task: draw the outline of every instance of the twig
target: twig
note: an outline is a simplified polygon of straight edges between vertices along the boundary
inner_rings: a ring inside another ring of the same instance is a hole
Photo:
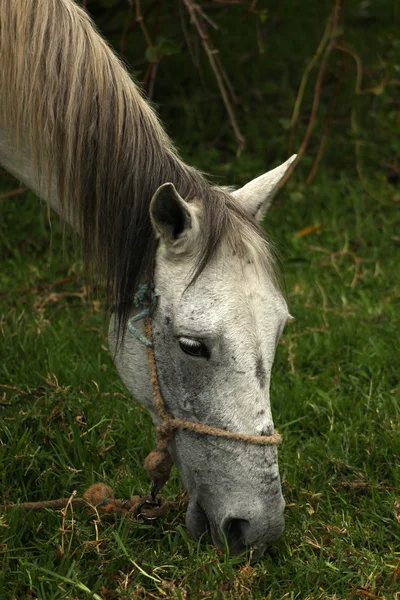
[[[155,81],[159,59],[153,51],[155,46],[145,24],[141,11],[140,0],[135,0],[136,12],[136,22],[139,23],[148,46],[152,51],[151,55],[152,57],[142,82],[143,85],[149,98],[152,99]],[[157,10],[155,30],[155,36],[159,28],[160,7],[160,1],[157,5]],[[130,4],[133,5],[133,0],[129,0]]]
[[[334,43],[334,47],[339,50],[352,56],[356,64],[356,83],[354,93],[357,95],[362,94],[361,89],[363,74],[362,63],[360,58],[355,52],[343,45],[335,41]]]
[[[4,384],[0,384],[0,388],[12,391],[16,391],[19,393],[24,395],[28,393],[24,391],[20,388],[16,386],[13,386]]]
[[[198,58],[195,54],[190,37],[188,33],[186,25],[183,11],[181,2],[179,4],[179,12],[182,29],[186,44],[193,63],[197,69],[200,69],[200,65],[198,59]]]
[[[329,310],[332,310],[328,308],[328,302],[326,294],[324,289],[321,285],[317,279],[316,283],[322,298],[322,316],[324,321],[325,327],[329,329],[329,324],[326,313],[331,311]]]
[[[215,59],[217,63],[220,72],[222,76],[226,86],[234,103],[238,103],[238,99],[235,93],[231,82],[224,67],[220,58],[219,54],[215,54]]]
[[[361,158],[361,143],[358,137],[358,128],[356,110],[354,103],[353,102],[351,113],[351,129],[355,142],[355,148],[356,170],[365,191],[374,197],[366,188],[364,181],[364,176],[362,171]],[[335,48],[352,56],[356,65],[356,80],[354,92],[357,95],[361,94],[362,77],[363,77],[362,63],[360,57],[353,51],[342,45],[335,42]]]
[[[322,333],[330,335],[329,334],[329,327],[330,326],[326,325],[322,328],[317,328],[307,327],[305,331],[297,333],[291,335],[291,339],[292,339],[305,336],[309,334],[310,333]]]
[[[132,2],[129,2],[129,4],[126,17],[124,23],[123,29],[121,34],[120,43],[120,54],[124,56],[125,55],[126,43],[127,34],[128,34],[132,19],[133,13],[133,6]]]
[[[151,63],[145,79],[148,82],[146,86],[147,88],[147,94],[149,99],[152,100],[154,92],[155,81],[158,69],[158,65],[160,61],[160,58],[153,57],[152,63]],[[157,0],[157,4],[156,17],[154,28],[154,37],[156,40],[159,32],[160,24],[161,6],[162,0]]]
[[[74,525],[73,514],[73,499],[74,501],[77,493],[75,489],[72,493],[65,506],[61,511],[62,516],[61,535],[61,551],[63,555],[65,551],[64,544],[65,535],[68,531],[65,529],[65,525],[68,509],[71,508],[71,528],[72,526],[71,533],[73,534]]]
[[[152,67],[149,74],[148,81],[147,90],[148,88],[147,94],[149,99],[152,100],[153,96],[154,90],[155,81],[159,62],[155,62],[150,65]]]
[[[301,105],[308,80],[309,75],[314,67],[317,63],[325,47],[331,32],[332,18],[332,13],[328,19],[323,36],[315,54],[311,60],[307,65],[303,73],[300,85],[294,107],[290,124],[290,130],[293,131],[298,119]],[[289,148],[289,154],[291,154],[291,148]]]
[[[111,17],[120,9],[117,5],[115,12],[114,10],[112,14],[109,18],[106,14],[104,18],[99,24],[99,26],[105,36],[107,36],[119,33],[121,29],[120,25],[116,25],[108,28],[102,26],[110,21]],[[156,2],[154,1],[147,6],[143,16],[144,20],[153,10]],[[131,23],[128,28],[129,34],[137,28],[138,24],[135,19],[135,22]],[[127,0],[121,0],[121,6],[125,5]]]
[[[153,35],[154,33],[154,38],[158,38],[157,37],[159,33],[160,26],[161,8],[162,0],[157,0],[156,12],[156,16]]]
[[[308,245],[307,247],[311,250],[321,252],[329,256],[332,265],[340,277],[343,278],[341,273],[336,263],[336,259],[345,256],[349,256],[353,259],[354,263],[354,273],[352,281],[349,287],[354,288],[356,285],[358,280],[363,277],[360,271],[361,263],[375,262],[375,267],[374,276],[375,278],[375,273],[379,273],[379,269],[377,272],[377,263],[372,259],[363,258],[359,257],[353,252],[349,250],[343,250],[335,252],[332,252],[324,248],[316,246]]]
[[[230,120],[231,125],[238,143],[238,148],[237,155],[241,155],[240,154],[245,145],[245,140],[239,128],[231,105],[227,93],[217,62],[215,58],[216,49],[212,48],[207,34],[200,23],[197,17],[198,7],[192,0],[183,0],[183,1],[190,16],[190,21],[197,31],[204,49],[207,55],[221,94],[224,104]]]
[[[3,194],[0,195],[0,200],[6,199],[12,197],[19,195],[21,195],[28,191],[28,188],[24,187],[23,188],[19,188],[11,191],[7,193]]]
[[[139,24],[141,28],[147,44],[149,47],[153,47],[153,44],[149,34],[145,25],[143,17],[141,13],[140,0],[135,0],[136,12],[136,20]]]
[[[77,298],[81,300],[83,304],[87,304],[87,292],[84,287],[82,292],[62,292],[58,293],[54,292],[48,294],[50,295],[43,297],[39,297],[37,301],[33,305],[33,310],[36,311],[42,309],[49,304],[54,304],[62,300],[66,299]]]
[[[307,148],[315,122],[317,112],[319,104],[321,88],[328,59],[335,45],[335,38],[337,33],[337,29],[341,6],[341,0],[335,0],[335,2],[330,19],[332,24],[330,31],[330,41],[323,54],[314,90],[314,94],[312,108],[310,118],[304,138],[298,152],[296,160],[292,164],[281,181],[280,187],[284,186],[287,181],[290,177]]]
[[[361,277],[360,272],[360,264],[366,260],[356,256],[352,251],[346,250],[335,252],[336,253],[331,253],[331,261],[337,273],[341,276],[335,261],[336,257],[349,256],[353,258],[355,267],[354,268],[354,274],[353,279],[350,285],[351,288],[354,288],[359,278]]]
[[[350,55],[354,59],[356,66],[356,81],[354,91],[354,95],[360,95],[368,93],[373,93],[377,94],[383,90],[390,77],[389,73],[387,72],[380,83],[374,87],[361,90],[363,75],[363,71],[362,62],[358,54],[354,51],[335,41],[334,46],[336,49]],[[355,147],[356,169],[364,190],[367,194],[376,200],[376,198],[372,192],[367,188],[364,175],[362,170],[361,157],[361,142],[358,138],[359,128],[358,128],[355,104],[353,103],[351,114],[351,130],[355,140]]]
[[[392,486],[381,484],[371,484],[367,482],[361,481],[343,481],[338,484],[343,487],[355,489],[376,489],[380,491],[396,491],[396,492],[400,491],[400,488]]]
[[[340,73],[336,83],[335,89],[330,102],[328,111],[328,115],[326,119],[320,143],[317,154],[315,158],[310,172],[306,181],[306,185],[310,185],[314,178],[318,170],[319,164],[322,158],[325,148],[328,135],[330,128],[335,107],[336,107],[339,91],[341,84],[341,78]]]
[[[193,6],[196,11],[202,16],[204,20],[208,23],[216,30],[220,29],[219,28],[217,24],[206,14],[198,4],[193,2]]]
[[[294,343],[292,339],[291,338],[289,342],[288,353],[288,361],[290,365],[290,369],[292,374],[295,374],[295,370],[294,361],[295,355],[293,351],[294,345]]]
[[[264,54],[265,52],[264,46],[262,38],[261,29],[259,24],[257,21],[256,28],[256,34],[258,50],[260,55]]]
[[[71,275],[71,276],[63,278],[57,281],[39,285],[14,291],[0,292],[0,296],[3,296],[11,294],[15,294],[22,295],[26,293],[39,291],[44,290],[51,287],[65,284],[76,279],[77,275]]]

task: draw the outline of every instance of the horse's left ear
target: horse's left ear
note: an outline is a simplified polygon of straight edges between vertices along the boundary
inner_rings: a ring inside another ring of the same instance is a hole
[[[152,224],[157,236],[160,237],[171,246],[182,245],[182,242],[186,242],[190,241],[197,231],[197,220],[195,216],[193,208],[180,196],[172,183],[165,183],[156,190],[150,204],[150,216]]]
[[[244,210],[248,211],[258,222],[262,219],[279,187],[280,182],[295,159],[297,155],[293,155],[283,164],[251,181],[241,188],[232,193],[240,202]]]

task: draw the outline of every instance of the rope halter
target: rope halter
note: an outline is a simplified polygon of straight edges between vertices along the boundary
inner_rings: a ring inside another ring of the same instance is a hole
[[[169,478],[173,462],[168,450],[168,443],[173,440],[176,430],[184,430],[211,436],[235,440],[255,445],[266,446],[273,446],[281,444],[282,438],[276,428],[271,436],[243,434],[174,417],[167,409],[162,394],[158,378],[152,334],[151,314],[155,304],[155,295],[153,291],[149,291],[146,285],[142,285],[134,298],[134,307],[143,309],[138,314],[128,320],[128,329],[138,340],[146,346],[152,392],[154,403],[157,413],[161,420],[161,424],[156,427],[156,448],[145,458],[145,467],[153,481],[152,495],[153,499]],[[140,320],[144,320],[144,335],[133,325]]]

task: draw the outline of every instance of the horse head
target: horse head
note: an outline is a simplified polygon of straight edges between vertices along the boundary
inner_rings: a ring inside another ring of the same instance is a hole
[[[196,266],[207,248],[203,244],[207,205],[199,199],[187,201],[180,196],[172,184],[166,183],[156,191],[150,205],[150,217],[158,239],[154,278],[156,304],[151,317],[158,378],[166,408],[175,417],[235,432],[254,435],[271,435],[274,430],[269,391],[271,370],[278,341],[289,315],[286,303],[275,278],[268,246],[251,222],[262,218],[272,197],[292,160],[252,181],[237,191],[223,191],[228,220],[219,249],[198,276],[194,277]],[[284,500],[282,495],[276,447],[247,444],[240,441],[178,430],[169,445],[169,451],[188,491],[189,503],[186,519],[188,529],[197,539],[209,528],[214,543],[222,549],[227,542],[231,553],[239,553],[251,545],[254,556],[261,555],[267,544],[277,539],[284,530]],[[115,362],[125,385],[134,396],[149,408],[155,423],[160,423],[153,404],[145,348],[127,331],[120,346],[116,346],[115,322],[110,325],[110,343],[115,352]]]

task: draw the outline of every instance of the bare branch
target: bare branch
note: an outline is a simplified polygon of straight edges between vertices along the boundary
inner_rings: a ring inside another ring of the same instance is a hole
[[[317,112],[319,104],[321,88],[328,59],[335,45],[335,41],[337,33],[337,28],[341,6],[341,0],[335,0],[335,2],[330,19],[332,24],[330,32],[330,41],[323,54],[314,90],[313,104],[309,121],[306,132],[296,158],[281,181],[281,187],[285,185],[307,148],[315,122]]]
[[[239,128],[231,105],[228,96],[224,81],[215,56],[218,51],[214,48],[213,48],[206,31],[201,24],[197,15],[199,12],[197,5],[191,0],[182,0],[190,16],[191,25],[196,29],[213,71],[227,112],[230,120],[231,125],[238,143],[239,144],[237,153],[239,156],[245,145],[245,140]]]

